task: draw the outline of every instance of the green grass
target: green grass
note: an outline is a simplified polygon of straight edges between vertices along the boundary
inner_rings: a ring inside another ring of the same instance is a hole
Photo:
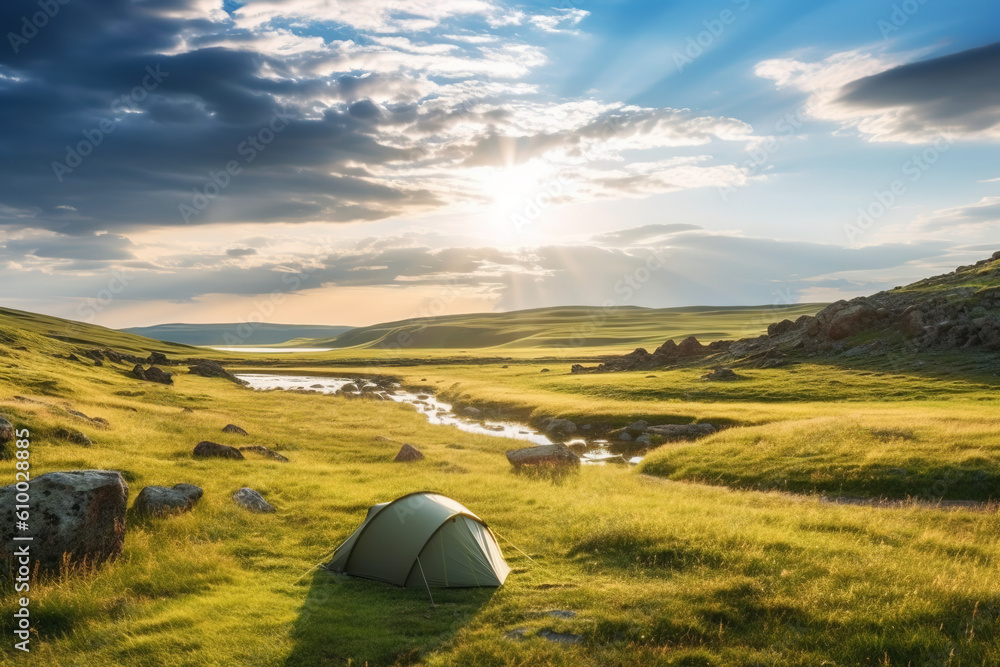
[[[171,387],[134,381],[127,365],[96,368],[53,357],[72,349],[58,339],[8,321],[0,326],[0,412],[33,432],[33,472],[100,467],[123,471],[134,497],[144,485],[192,482],[206,489],[204,499],[188,515],[144,521],[130,515],[123,557],[90,573],[44,580],[32,591],[33,653],[27,661],[5,642],[0,663],[52,665],[573,665],[990,665],[1000,663],[1000,522],[997,512],[848,506],[757,488],[895,495],[967,495],[976,489],[963,478],[944,478],[951,489],[939,494],[937,470],[996,471],[1000,441],[992,373],[967,370],[947,376],[948,363],[894,372],[816,364],[744,372],[749,379],[725,385],[700,382],[701,369],[576,376],[546,347],[511,364],[438,363],[451,352],[435,350],[421,367],[362,366],[353,370],[394,373],[411,385],[431,387],[458,401],[491,405],[528,419],[562,415],[612,425],[640,417],[666,421],[717,421],[733,427],[698,443],[661,447],[641,469],[590,466],[555,483],[512,473],[502,453],[517,443],[433,426],[403,405],[278,392],[252,393],[229,382],[180,373]],[[372,504],[425,488],[453,496],[493,526],[513,572],[500,590],[435,590],[436,610],[423,592],[308,570],[353,531]],[[292,462],[193,460],[190,449],[204,438],[231,445],[262,444],[283,452]],[[229,498],[240,486],[254,487],[279,509],[274,515],[252,515],[236,507]],[[142,354],[144,341],[88,329],[74,337],[105,336],[108,345]],[[393,464],[398,445],[375,436],[416,444],[427,458],[415,464]],[[0,602],[0,632],[10,638],[15,595],[7,588]],[[51,436],[60,427],[80,429],[95,442],[88,449]],[[538,635],[543,630],[579,634],[581,645],[554,644]],[[109,420],[102,430],[71,415],[68,408]],[[247,428],[249,438],[220,433],[228,422]],[[303,371],[338,374],[350,368],[304,366]],[[0,476],[13,481],[13,461],[0,461]],[[577,611],[571,620],[549,616],[553,608]],[[896,480],[887,468],[907,468],[908,475]]]

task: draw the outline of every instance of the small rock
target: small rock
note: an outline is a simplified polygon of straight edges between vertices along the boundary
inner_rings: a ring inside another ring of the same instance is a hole
[[[208,441],[204,441],[197,444],[192,452],[194,456],[200,458],[206,458],[211,457],[235,459],[243,460],[245,456],[236,448]]]
[[[265,513],[272,513],[276,511],[257,491],[247,487],[243,487],[236,492],[233,496],[233,500],[242,507],[252,512]]]
[[[645,446],[649,446],[651,443],[651,439],[649,435],[643,434],[634,439],[635,444]]]
[[[189,484],[178,484],[171,488],[156,486],[149,486],[142,489],[133,504],[133,510],[140,515],[158,517],[191,510],[196,502],[203,496],[203,490],[199,487]]]
[[[576,432],[577,426],[572,420],[555,418],[550,420],[547,424],[545,429],[547,433],[570,434]]]
[[[91,446],[93,444],[89,437],[79,431],[72,429],[60,428],[55,431],[55,437],[80,445],[87,447]]]
[[[566,619],[570,619],[574,618],[578,615],[576,611],[570,610],[555,610],[549,610],[542,613],[558,618]]]
[[[580,465],[580,458],[574,452],[564,445],[558,444],[554,445],[544,445],[507,451],[506,456],[509,462],[516,468],[524,466],[555,465]]]
[[[324,388],[324,385],[320,384],[312,384],[314,385],[310,385],[310,388],[316,389],[320,389]]]
[[[169,361],[167,357],[162,353],[158,352],[151,352],[149,356],[146,360],[146,364],[153,366],[157,364],[164,365],[169,365]]]
[[[733,381],[741,379],[743,378],[731,369],[732,368],[719,367],[702,376],[701,379],[705,381]]]
[[[424,455],[415,447],[405,442],[394,459],[394,462],[407,462],[416,461],[424,459]]]
[[[173,384],[172,374],[164,371],[154,365],[144,371],[141,364],[136,364],[131,372],[133,376],[141,380],[159,383],[168,385]]]
[[[461,414],[474,418],[478,418],[482,416],[482,410],[474,407],[469,406],[461,409]]]
[[[550,372],[550,369],[546,368],[544,368],[539,372],[544,373]]]
[[[640,434],[645,432],[649,425],[648,421],[642,420],[638,420],[627,425],[625,428],[630,434]]]
[[[222,428],[222,432],[230,434],[235,434],[245,436],[249,435],[247,431],[240,427],[233,424],[229,424]]]
[[[627,431],[623,430],[618,433],[617,438],[622,441],[631,442],[633,439],[631,435]]]
[[[283,455],[268,448],[260,445],[255,445],[253,446],[246,446],[238,448],[242,452],[252,452],[282,462],[289,462],[289,459]]]

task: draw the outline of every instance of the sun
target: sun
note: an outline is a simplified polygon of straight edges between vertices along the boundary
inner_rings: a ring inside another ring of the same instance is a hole
[[[522,164],[486,169],[480,175],[481,192],[488,208],[488,218],[492,234],[500,240],[518,242],[537,231],[536,225],[543,225],[545,217],[551,215],[554,203],[552,182],[556,182],[556,175],[550,165],[534,160]]]

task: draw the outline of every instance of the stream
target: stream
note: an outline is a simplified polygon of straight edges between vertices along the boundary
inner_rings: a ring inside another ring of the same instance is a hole
[[[434,394],[427,392],[412,392],[395,385],[389,389],[379,388],[379,393],[395,402],[413,405],[431,424],[452,427],[470,433],[490,435],[524,441],[536,445],[547,445],[559,442],[528,425],[516,422],[461,416],[455,413],[452,405],[437,399]],[[326,394],[334,394],[348,385],[360,386],[366,384],[365,378],[346,378],[319,376],[264,374],[237,374],[238,378],[247,382],[250,388],[256,390],[290,390],[309,391]],[[605,439],[572,438],[561,442],[572,448],[581,458],[583,464],[602,465],[608,463],[638,463],[643,457],[632,456],[627,452],[614,452],[611,444]]]

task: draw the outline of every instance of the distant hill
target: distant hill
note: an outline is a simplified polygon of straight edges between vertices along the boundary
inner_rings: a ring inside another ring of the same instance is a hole
[[[349,348],[459,348],[464,349],[498,347],[539,348],[567,346],[583,347],[659,344],[671,336],[692,335],[711,340],[759,335],[774,320],[816,313],[825,304],[796,304],[779,306],[719,307],[692,307],[657,309],[626,307],[607,309],[596,307],[557,307],[499,313],[466,314],[404,320],[356,328],[333,338],[312,340],[311,345],[318,347]]]
[[[307,325],[260,323],[233,323],[199,324],[174,323],[143,327],[134,327],[123,329],[121,331],[160,340],[190,345],[205,346],[234,346],[238,345],[259,346],[281,345],[287,343],[294,345],[310,345],[313,339],[333,339],[353,328],[348,326]]]

